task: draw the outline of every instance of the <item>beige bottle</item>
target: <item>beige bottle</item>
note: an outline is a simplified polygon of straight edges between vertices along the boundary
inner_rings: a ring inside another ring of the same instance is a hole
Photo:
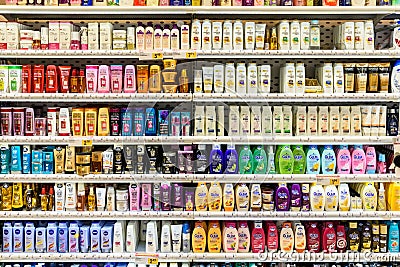
[[[280,248],[282,252],[290,253],[293,252],[294,244],[294,233],[290,222],[286,222],[282,224],[282,228],[280,234]]]
[[[233,184],[229,183],[224,185],[223,194],[223,198],[224,210],[227,211],[233,211],[235,206],[235,199],[234,188]]]
[[[208,199],[208,189],[206,183],[202,182],[200,182],[196,188],[195,193],[195,197],[196,211],[207,211],[207,207],[208,207],[207,203]]]
[[[236,200],[237,210],[240,211],[247,211],[249,210],[250,194],[248,186],[246,184],[242,183],[243,184],[239,184],[236,188]]]
[[[261,189],[261,185],[259,184],[252,184],[251,187],[251,210],[254,211],[260,211],[261,209],[262,204]]]
[[[222,189],[219,182],[212,182],[210,188],[209,187],[208,198],[208,203],[209,211],[221,211],[222,205],[222,198],[223,196]]]

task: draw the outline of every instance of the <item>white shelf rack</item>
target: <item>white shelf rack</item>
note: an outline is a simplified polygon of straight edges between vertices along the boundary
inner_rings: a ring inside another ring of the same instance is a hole
[[[327,136],[81,136],[83,137],[75,136],[0,136],[0,144],[11,144],[38,145],[61,145],[84,146],[84,142],[91,141],[92,145],[112,145],[116,144],[123,145],[150,144],[154,145],[158,144],[162,145],[185,144],[212,144],[212,143],[241,145],[248,144],[301,144],[308,145],[313,144],[317,145],[322,144],[330,144],[334,145],[341,144],[377,144],[382,145],[389,144],[393,144],[397,137],[389,136],[335,136],[331,137]]]
[[[346,59],[350,58],[359,59],[395,59],[400,57],[400,52],[397,50],[302,50],[298,51],[290,50],[187,50],[165,51],[148,51],[126,50],[0,50],[0,58],[7,58],[12,59],[19,58],[36,59],[47,58],[51,59],[80,58],[94,58],[127,59],[152,60],[159,60],[162,58],[185,59],[232,59],[232,57],[239,57],[242,59],[256,59],[271,58],[294,59],[313,59],[317,57],[323,59]],[[154,58],[155,52],[163,57],[157,56],[157,59]]]
[[[336,103],[342,101],[355,103],[376,102],[396,102],[400,100],[400,94],[388,93],[355,93],[333,94],[317,94],[313,93],[297,94],[276,93],[258,94],[215,93],[210,94],[202,93],[143,93],[128,94],[122,93],[111,93],[107,94],[101,93],[85,93],[81,94],[75,93],[7,93],[5,94],[0,94],[0,101],[5,102],[21,102],[25,103],[30,102],[75,103],[108,103],[112,102],[117,103],[145,103],[168,102],[178,102],[213,103],[213,104],[221,102],[226,103],[299,103],[320,101]]]
[[[315,16],[324,15],[328,16],[337,13],[343,16],[356,15],[386,15],[399,12],[399,8],[395,6],[366,6],[362,7],[348,6],[333,7],[321,6],[253,6],[249,7],[235,6],[222,6],[218,7],[212,6],[154,6],[150,7],[146,6],[110,6],[106,7],[100,6],[68,6],[64,7],[52,6],[20,6],[6,5],[1,7],[1,14],[26,15],[68,15],[73,16],[79,13],[84,13],[88,15],[100,15],[104,16],[111,15],[132,15],[143,14],[148,15],[189,14],[191,15],[200,14],[238,15],[252,14],[273,15],[317,15]]]
[[[164,182],[187,183],[191,183],[193,180],[191,175],[185,174],[93,174],[82,176],[75,174],[0,174],[0,182],[11,182],[31,183],[35,183],[39,181],[42,183],[64,183],[68,182],[75,183],[80,183],[84,182],[89,183],[134,183],[132,182],[141,183],[157,183]]]
[[[400,94],[384,93],[358,93],[328,94],[324,93],[320,94],[314,93],[294,94],[280,93],[254,94],[244,94],[242,95],[234,93],[214,93],[210,94],[202,93],[193,93],[193,102],[210,103],[222,102],[225,103],[275,103],[273,102],[282,103],[305,103],[303,102],[315,103],[318,101],[330,102],[334,103],[345,102],[363,103],[368,102],[396,102],[400,100]]]
[[[345,253],[312,253],[308,252],[300,253],[294,252],[290,253],[278,252],[252,253],[146,253],[142,252],[132,253],[0,253],[0,261],[3,262],[140,262],[147,262],[147,259],[156,259],[160,262],[237,262],[241,261],[256,262],[339,262],[343,263],[350,262],[398,262],[400,259],[400,253],[362,253],[349,251]]]
[[[353,211],[345,212],[337,211],[329,212],[325,211],[321,212],[296,212],[290,211],[286,212],[282,211],[262,211],[258,212],[252,211],[235,211],[231,212],[219,211],[161,211],[128,211],[124,212],[120,211],[64,211],[60,212],[52,211],[0,211],[0,220],[4,221],[33,220],[45,220],[50,218],[55,221],[66,220],[130,220],[233,220],[237,221],[244,220],[250,221],[265,220],[288,221],[304,220],[305,221],[322,221],[326,220],[353,221],[384,220],[396,220],[400,219],[400,212],[382,211]]]
[[[351,174],[321,175],[299,174],[285,175],[287,174],[268,174],[264,175],[256,174],[225,174],[221,175],[207,174],[197,174],[193,175],[193,182],[219,182],[223,181],[225,183],[278,183],[282,182],[291,183],[311,183],[323,180],[324,179],[329,179],[333,177],[337,177],[341,183],[352,183],[373,181],[376,182],[388,182],[397,181],[397,180],[394,174],[365,174],[359,175]]]
[[[301,144],[308,145],[313,144],[317,145],[324,144],[330,144],[334,145],[341,144],[377,144],[382,145],[389,144],[393,144],[397,137],[387,136],[299,136],[91,136],[85,136],[81,137],[77,136],[0,136],[0,144],[11,144],[38,145],[61,145],[84,146],[84,143],[89,141],[94,145],[112,145],[117,144],[121,145],[150,144],[154,145],[158,144],[162,145],[185,144],[213,144],[211,143],[244,145],[245,144]]]
[[[283,174],[268,174],[264,175],[254,174],[191,174],[93,174],[82,176],[75,174],[0,174],[0,182],[10,182],[33,183],[37,182],[46,183],[64,183],[68,182],[75,183],[129,183],[133,182],[140,183],[155,183],[166,182],[183,183],[210,182],[237,183],[278,183],[282,182],[291,183],[311,183],[320,181],[324,179],[338,178],[343,183],[355,183],[372,181],[377,182],[391,182],[398,181],[394,174],[366,174],[358,175],[352,174],[330,175],[320,175],[298,174],[287,175]]]
[[[84,93],[80,94],[76,93],[7,93],[5,94],[0,94],[0,101],[5,102],[21,102],[25,103],[30,102],[49,102],[58,103],[62,102],[73,103],[144,103],[169,102],[192,102],[192,94],[188,93],[136,93],[132,94],[124,93],[111,93],[107,94],[101,93]]]

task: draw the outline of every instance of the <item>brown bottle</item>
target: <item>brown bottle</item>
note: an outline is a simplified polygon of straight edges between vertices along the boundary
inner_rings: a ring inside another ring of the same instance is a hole
[[[42,211],[47,211],[48,209],[48,194],[47,196],[46,191],[44,187],[42,187],[40,196],[41,208]]]
[[[49,211],[53,211],[54,209],[54,198],[55,200],[54,192],[54,188],[52,187],[51,186],[49,190],[48,201],[48,209]]]
[[[350,222],[349,225],[348,235],[348,239],[349,249],[352,251],[358,252],[360,243],[360,235],[357,227],[357,223],[355,222]]]
[[[276,29],[274,26],[271,30],[271,34],[270,38],[269,45],[270,50],[277,50],[278,48],[277,36]]]
[[[77,210],[80,211],[84,211],[85,209],[86,201],[86,197],[84,184],[80,183],[78,185],[77,203]]]
[[[179,79],[180,84],[179,91],[181,93],[189,93],[189,89],[188,80],[187,71],[186,69],[182,69],[180,78]]]

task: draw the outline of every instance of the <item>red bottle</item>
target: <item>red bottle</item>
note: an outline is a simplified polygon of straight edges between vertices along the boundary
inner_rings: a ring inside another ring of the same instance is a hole
[[[336,240],[337,246],[337,252],[342,253],[346,252],[347,248],[347,244],[346,233],[344,225],[338,225],[337,228],[336,232],[337,234],[337,242]]]
[[[49,65],[47,66],[46,75],[46,93],[57,93],[58,91],[58,82],[57,67],[54,65]]]
[[[320,231],[318,228],[318,227],[317,223],[313,222],[315,223],[311,223],[309,227],[307,229],[307,236],[306,234],[307,240],[307,248],[309,252],[312,252],[319,253],[321,249],[321,238]]]
[[[279,235],[278,230],[275,224],[271,222],[272,223],[267,223],[267,248],[269,252],[274,252],[278,250],[279,242]]]
[[[263,253],[265,250],[265,234],[262,226],[262,222],[255,222],[254,225],[254,227],[251,234],[251,244],[252,252],[255,253]]]
[[[327,222],[326,225],[325,229],[323,231],[322,237],[323,251],[326,252],[331,253],[336,252],[336,241],[337,239],[335,230],[332,222]]]

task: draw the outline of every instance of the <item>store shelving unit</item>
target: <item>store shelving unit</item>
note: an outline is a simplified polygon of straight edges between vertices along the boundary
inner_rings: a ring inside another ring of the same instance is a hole
[[[200,18],[230,18],[279,19],[283,18],[310,19],[372,19],[377,23],[381,18],[390,19],[400,16],[400,7],[391,6],[383,7],[176,7],[63,7],[1,6],[0,13],[10,19],[22,21],[26,20],[73,19],[96,19],[100,17],[109,19],[132,18],[138,19],[161,18],[185,19]],[[288,262],[292,261],[315,262],[391,262],[400,260],[400,253],[272,253],[161,253],[151,254],[145,253],[143,243],[135,253],[0,253],[0,262],[112,262],[146,261],[151,258],[161,262],[237,262],[241,261],[262,262]],[[227,94],[12,94],[0,95],[0,101],[8,104],[17,103],[136,103],[216,103],[314,103],[321,101],[332,103],[380,103],[391,104],[400,102],[400,94],[311,94],[291,95],[274,93],[263,95],[239,95]],[[39,220],[50,219],[55,221],[68,220],[113,220],[117,219],[134,220],[258,220],[264,219],[275,220],[298,220],[319,221],[332,220],[355,221],[378,220],[400,220],[400,212],[381,211],[371,212],[358,211],[342,212],[201,212],[175,211],[86,212],[70,211],[60,212],[22,211],[14,212],[0,211],[0,220]],[[95,145],[105,145],[158,144],[162,145],[185,144],[279,144],[367,144],[392,145],[397,137],[375,136],[231,136],[214,137],[210,136],[166,137],[161,136],[93,137],[50,137],[0,136],[0,144],[49,145],[82,145],[85,141]],[[95,174],[83,176],[72,174],[58,174],[22,175],[8,174],[0,176],[0,182],[38,182],[44,183],[65,182],[110,183],[149,182],[174,182],[189,183],[218,181],[256,183],[300,182],[310,183],[332,178],[332,176],[314,175],[255,175],[147,174],[140,175],[122,174]],[[361,60],[372,59],[393,60],[400,57],[400,52],[396,50],[368,51],[315,50],[311,51],[189,51],[163,51],[161,57],[190,60],[225,60],[234,57],[245,60],[256,59],[348,59]],[[0,50],[0,59],[18,60],[87,59],[131,60],[153,60],[155,51],[143,52],[126,50],[118,51],[47,51]],[[389,182],[399,180],[394,174],[374,174],[356,175],[333,175],[342,182]]]

